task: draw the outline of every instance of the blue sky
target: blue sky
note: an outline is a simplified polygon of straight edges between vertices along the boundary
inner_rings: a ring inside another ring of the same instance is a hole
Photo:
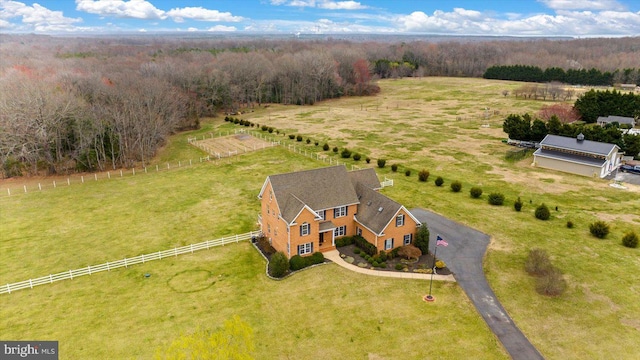
[[[46,0],[33,1],[0,0],[0,33],[87,34],[182,31],[187,32],[212,32],[304,34],[348,34],[369,33],[392,34],[488,35],[511,36],[566,36],[595,37],[640,36],[640,0],[485,0],[481,1],[441,0],[203,0]]]

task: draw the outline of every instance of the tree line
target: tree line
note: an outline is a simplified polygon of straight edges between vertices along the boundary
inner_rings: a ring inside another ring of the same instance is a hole
[[[223,113],[233,113],[267,103],[306,105],[341,96],[374,94],[379,91],[374,79],[414,76],[481,76],[489,66],[511,63],[571,69],[590,66],[613,73],[612,64],[621,68],[633,68],[639,52],[633,38],[556,41],[536,40],[508,41],[468,39],[428,38],[404,42],[370,39],[357,42],[329,38],[306,40],[279,38],[150,36],[82,38],[3,34],[0,45],[0,158],[3,176],[62,173],[111,169],[148,162],[171,134],[184,129],[197,128],[201,118]]]
[[[552,67],[542,70],[539,66],[523,65],[496,65],[488,68],[483,74],[483,78],[490,79],[506,80],[543,83],[556,82],[577,85],[611,86],[615,83],[635,84],[640,86],[640,74],[639,70],[634,68],[621,69],[616,69],[614,72],[604,71],[594,68],[588,69],[569,69],[565,70],[559,67]]]

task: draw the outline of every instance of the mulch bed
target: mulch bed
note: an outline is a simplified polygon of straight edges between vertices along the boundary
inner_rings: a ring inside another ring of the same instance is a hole
[[[433,265],[433,255],[431,254],[422,255],[416,262],[409,263],[403,262],[401,257],[397,257],[393,259],[389,259],[385,262],[387,266],[386,268],[379,268],[381,267],[374,268],[360,255],[354,253],[355,244],[337,248],[341,255],[345,255],[347,257],[353,257],[354,259],[353,265],[357,265],[360,263],[364,263],[368,265],[365,268],[381,271],[402,272],[415,272],[416,269],[430,269]],[[448,275],[452,273],[447,267],[441,269],[437,269],[437,274],[442,275]],[[403,270],[396,270],[395,267],[397,263],[402,263],[407,266],[407,271]]]

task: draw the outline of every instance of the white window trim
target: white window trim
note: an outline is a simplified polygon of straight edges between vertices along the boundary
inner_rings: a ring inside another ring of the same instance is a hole
[[[313,251],[313,242],[308,242],[310,243],[306,243],[298,245],[298,255],[304,255],[311,254]]]
[[[404,225],[404,216],[405,215],[401,214],[396,217],[396,227],[400,227]]]
[[[306,236],[310,234],[310,224],[305,222],[306,223],[301,224],[300,229],[300,236]]]
[[[346,236],[346,225],[344,225],[342,226],[336,227],[334,231],[334,237]]]
[[[384,243],[384,247],[385,251],[387,250],[391,250],[393,247],[393,238],[388,238],[390,239],[386,239]],[[388,245],[389,243],[389,247]]]
[[[403,243],[405,246],[411,244],[412,238],[412,234],[408,234],[404,235],[403,239]],[[407,236],[409,241],[407,243]]]
[[[342,206],[334,209],[334,218],[338,218],[347,216],[347,206]]]

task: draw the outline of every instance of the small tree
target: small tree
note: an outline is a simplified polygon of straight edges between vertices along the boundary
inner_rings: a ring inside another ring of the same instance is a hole
[[[338,153],[339,150],[338,147],[335,147],[332,149],[334,153]]]
[[[291,140],[295,139],[295,134],[290,134],[288,135],[289,139],[293,139]]]
[[[435,185],[439,187],[443,185],[444,181],[442,177],[440,176],[438,176],[435,181]]]
[[[574,225],[572,221],[567,221],[566,226],[566,227],[570,229],[574,227]]]
[[[384,159],[378,159],[377,162],[378,167],[380,168],[384,168],[386,163],[386,160]]]
[[[322,148],[323,148],[324,151],[328,151],[330,149],[330,145],[329,147],[328,143],[325,143]]]
[[[410,175],[411,177],[411,170],[406,170],[405,172],[405,176],[409,177]]]
[[[418,175],[419,181],[424,182],[426,182],[428,179],[430,175],[430,173],[428,170],[424,169],[420,171]]]
[[[638,235],[631,231],[626,233],[625,234],[622,239],[622,244],[627,247],[631,248],[635,248],[638,246],[639,240]]]
[[[369,157],[365,157],[367,158],[365,160],[367,164],[369,164],[371,160]]]
[[[547,252],[544,250],[539,248],[535,248],[530,250],[527,258],[525,262],[525,269],[530,275],[537,276],[541,276],[547,273],[551,267],[551,264]]]
[[[609,230],[609,226],[606,222],[602,221],[597,221],[589,225],[590,232],[592,235],[598,238],[602,239],[606,237],[609,233],[610,229]]]
[[[523,204],[520,197],[518,197],[516,201],[515,203],[514,201],[514,207],[515,211],[520,212],[522,208]]]
[[[355,161],[359,161],[361,159],[361,155],[357,153],[355,153],[354,155],[353,153],[353,158]]]
[[[397,172],[398,168],[398,165],[396,164],[392,164],[391,167],[392,172]]]
[[[462,188],[462,186],[461,182],[457,181],[453,181],[450,186],[452,191],[455,192],[460,192]]]
[[[429,250],[429,239],[430,233],[428,227],[426,223],[422,223],[418,229],[415,239],[414,244],[423,254],[427,254]]]
[[[498,206],[503,205],[505,199],[503,194],[499,193],[490,193],[488,197],[488,200],[489,204]]]
[[[344,148],[341,152],[341,157],[344,158],[350,158],[352,153],[346,148]]]
[[[419,258],[422,254],[422,252],[419,248],[415,246],[410,244],[411,245],[401,246],[397,252],[398,255],[406,258],[407,259],[419,259]]]
[[[297,141],[300,142],[304,139],[303,138],[301,135],[298,135],[296,138]]]
[[[537,219],[544,220],[548,220],[550,217],[550,212],[547,206],[543,203],[536,208],[535,212],[535,216]]]
[[[473,198],[479,198],[482,194],[483,192],[481,188],[477,187],[472,187],[470,190],[470,196]]]
[[[311,139],[307,138],[306,141],[307,144],[310,144],[311,143]]]
[[[269,258],[268,271],[269,275],[276,278],[280,278],[284,276],[289,269],[289,262],[286,255],[282,252],[277,252],[272,255],[270,259]]]

